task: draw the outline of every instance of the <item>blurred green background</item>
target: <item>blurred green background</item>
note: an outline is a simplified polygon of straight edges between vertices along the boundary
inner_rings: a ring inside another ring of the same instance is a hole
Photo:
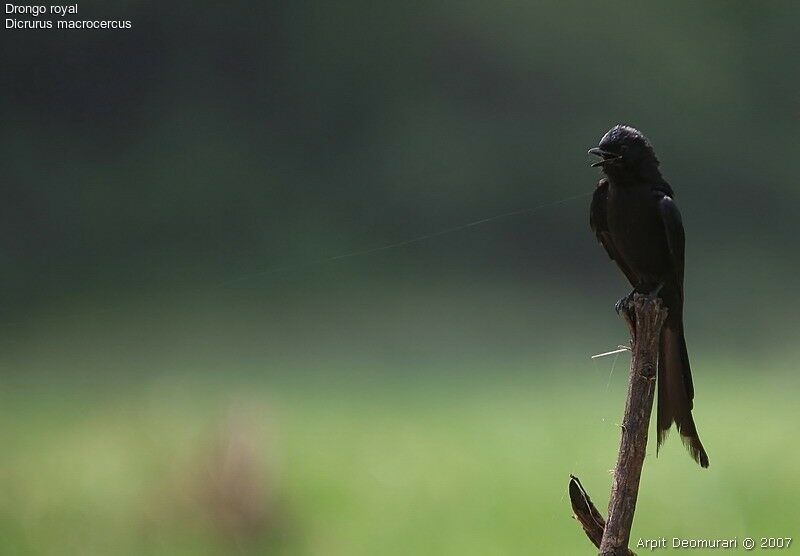
[[[388,555],[591,554],[592,548],[570,516],[567,475],[577,473],[601,509],[607,502],[626,382],[627,356],[588,359],[628,340],[611,307],[628,287],[588,230],[589,196],[598,178],[585,152],[616,122],[637,126],[651,138],[675,191],[687,231],[686,326],[697,391],[695,416],[713,465],[700,471],[673,436],[658,458],[649,453],[632,538],[793,536],[797,531],[798,338],[796,161],[800,112],[796,2],[710,2],[139,2],[81,2],[81,19],[132,19],[132,31],[4,31],[0,37],[3,176],[0,233],[3,286],[0,295],[0,550],[4,554],[183,554]],[[535,209],[392,249],[370,251],[496,215]]]

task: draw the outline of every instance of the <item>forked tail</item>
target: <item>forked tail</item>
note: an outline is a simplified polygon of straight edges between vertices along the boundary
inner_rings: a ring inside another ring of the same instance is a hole
[[[698,434],[692,415],[694,392],[688,355],[680,315],[676,318],[668,318],[661,333],[658,366],[657,444],[659,448],[666,437],[672,423],[675,423],[682,440],[693,458],[704,468],[709,467],[709,460]]]

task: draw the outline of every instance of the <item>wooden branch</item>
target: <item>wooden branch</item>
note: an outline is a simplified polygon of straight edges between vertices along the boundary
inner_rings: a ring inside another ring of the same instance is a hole
[[[570,475],[569,492],[572,508],[574,513],[573,517],[580,523],[590,541],[598,548],[600,547],[606,523],[604,519],[594,505],[580,481],[576,476]],[[626,549],[619,554],[626,556],[636,556],[634,552],[628,549]]]
[[[597,547],[600,547],[605,526],[605,520],[596,508],[584,488],[579,479],[574,475],[570,475],[569,494],[574,517],[581,525],[590,541]]]
[[[604,522],[577,478],[571,477],[569,489],[574,513],[590,540],[599,547],[601,556],[629,556],[633,554],[628,547],[647,442],[650,416],[654,397],[660,334],[668,312],[659,299],[636,294],[622,312],[630,330],[632,341],[632,354],[626,403],[621,429],[621,439],[617,463],[615,468],[608,511],[608,521]]]
[[[647,445],[649,422],[652,409],[655,387],[660,334],[667,312],[658,298],[651,300],[645,296],[636,294],[630,305],[622,311],[631,332],[632,340],[632,359],[630,369],[628,391],[622,426],[621,440],[617,463],[615,467],[607,521],[599,552],[604,556],[617,556],[627,550],[638,494],[641,473]]]

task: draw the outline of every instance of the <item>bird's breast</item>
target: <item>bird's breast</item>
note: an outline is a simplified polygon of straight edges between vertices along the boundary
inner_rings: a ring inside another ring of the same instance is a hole
[[[662,221],[658,209],[657,198],[649,187],[612,187],[609,191],[607,210],[607,225],[617,251],[625,261],[643,280],[656,281],[669,269],[669,253]]]

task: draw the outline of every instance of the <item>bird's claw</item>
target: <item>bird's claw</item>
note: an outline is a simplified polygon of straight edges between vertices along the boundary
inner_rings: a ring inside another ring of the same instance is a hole
[[[632,308],[633,299],[636,294],[646,295],[646,301],[649,303],[653,303],[659,296],[664,286],[663,281],[654,288],[644,292],[644,286],[639,286],[615,303],[615,310],[619,315],[624,311],[630,311]]]
[[[630,309],[634,294],[636,293],[635,290],[630,293],[619,300],[615,304],[615,310],[618,315],[625,311],[629,311]]]

